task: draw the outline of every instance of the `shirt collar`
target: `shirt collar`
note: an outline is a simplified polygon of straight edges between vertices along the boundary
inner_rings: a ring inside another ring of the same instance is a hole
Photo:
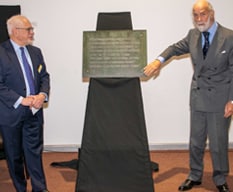
[[[12,44],[15,51],[18,51],[20,47],[19,45],[12,40],[10,38],[11,44]]]
[[[216,22],[214,22],[210,28],[209,27],[208,31],[210,34],[209,35],[209,39],[210,43],[211,43],[213,39],[218,27],[218,23]],[[202,44],[204,44],[204,37],[202,34]]]
[[[210,35],[214,35],[216,31],[218,26],[217,22],[214,22],[212,26],[209,28],[208,32],[210,32]]]
[[[213,39],[218,27],[218,23],[216,22],[214,22],[212,26],[208,29],[209,34],[210,32],[209,39],[210,43],[211,43]]]

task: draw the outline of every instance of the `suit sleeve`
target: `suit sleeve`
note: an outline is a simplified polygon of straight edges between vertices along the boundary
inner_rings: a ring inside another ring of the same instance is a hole
[[[233,101],[233,45],[232,41],[233,43],[233,35],[230,42],[232,43],[232,45],[232,47],[229,53],[228,59],[229,61],[229,67],[231,75],[231,84],[229,94],[229,101]]]
[[[165,61],[169,59],[174,56],[178,56],[183,55],[189,53],[189,44],[190,30],[188,34],[186,37],[174,44],[169,46],[168,48],[163,51],[160,55],[161,56],[165,59]]]
[[[17,100],[19,99],[21,95],[14,90],[11,85],[15,83],[8,80],[11,76],[12,76],[17,77],[15,79],[19,82],[20,80],[12,70],[9,70],[9,60],[8,55],[1,46],[0,49],[0,101],[5,104],[8,108],[12,108]]]
[[[48,72],[47,73],[46,65],[44,59],[44,58],[40,49],[36,47],[33,47],[29,46],[28,48],[30,55],[31,53],[31,57],[34,67],[34,72],[36,80],[36,90],[37,94],[41,92],[45,93],[48,97],[49,96],[50,86],[50,76]]]
[[[47,96],[49,96],[50,86],[50,76],[48,72],[47,71],[47,70],[44,60],[43,56],[41,52],[41,50],[39,56],[42,62],[41,63],[38,67],[37,72],[39,73],[40,79],[40,85],[39,92],[43,92],[47,94]]]

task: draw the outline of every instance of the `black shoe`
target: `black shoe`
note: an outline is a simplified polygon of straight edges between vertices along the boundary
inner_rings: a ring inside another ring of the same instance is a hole
[[[200,185],[202,183],[199,181],[193,181],[189,179],[187,179],[179,186],[178,190],[180,191],[184,191],[192,189],[192,187],[196,185]]]
[[[228,187],[227,183],[225,183],[225,184],[217,186],[217,187],[219,191],[220,192],[230,192],[229,188]]]

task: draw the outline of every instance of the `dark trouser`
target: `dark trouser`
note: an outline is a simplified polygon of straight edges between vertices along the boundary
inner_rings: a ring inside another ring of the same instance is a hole
[[[1,125],[1,129],[3,137],[4,143],[4,148],[11,177],[17,192],[26,192],[27,183],[24,172],[24,166],[26,166],[31,179],[31,183],[33,191],[38,191],[46,189],[46,185],[44,173],[42,165],[43,138],[43,127],[41,123],[39,123],[37,115],[33,116],[31,111],[26,107],[24,113],[20,122],[12,122],[12,125]]]
[[[224,118],[224,113],[213,113],[205,112],[191,111],[191,121],[190,144],[190,173],[188,178],[195,181],[201,181],[203,174],[203,160],[206,142],[208,138],[210,152],[211,154],[213,170],[213,180],[216,185],[223,185],[226,181],[226,177],[229,171],[228,148],[228,141],[229,129],[231,118]]]

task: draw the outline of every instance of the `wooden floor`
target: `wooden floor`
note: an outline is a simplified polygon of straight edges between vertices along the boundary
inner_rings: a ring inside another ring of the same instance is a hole
[[[188,166],[189,162],[188,153],[187,151],[150,151],[151,161],[159,163],[159,172],[154,172],[152,176],[154,181],[154,192],[174,192],[178,191],[178,186],[185,180],[187,175],[189,171]],[[68,161],[73,159],[77,159],[77,153],[63,152],[46,152],[43,154],[44,164],[44,169],[45,169],[48,187],[51,192],[74,192],[76,183],[77,171],[69,168],[53,167],[49,165],[53,162]],[[209,152],[206,152],[205,157],[205,167],[203,180],[201,185],[191,190],[193,192],[212,192],[217,191],[215,186],[212,181],[212,167]],[[5,160],[0,160],[0,192],[15,192],[14,188],[9,177],[6,162]],[[233,190],[233,151],[229,151],[230,159],[230,174],[228,178],[228,183],[232,192]],[[31,192],[30,182],[28,182],[28,192]]]

